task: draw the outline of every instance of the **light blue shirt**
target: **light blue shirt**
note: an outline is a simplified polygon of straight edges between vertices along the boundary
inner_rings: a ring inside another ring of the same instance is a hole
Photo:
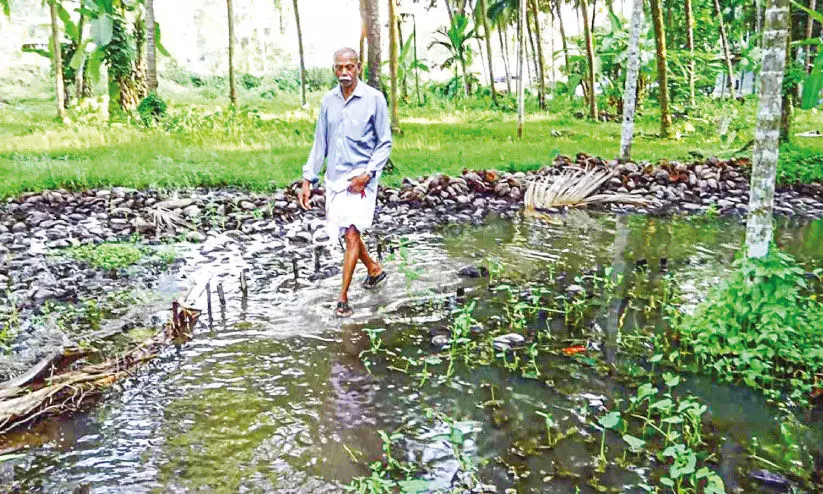
[[[391,129],[386,100],[382,93],[358,80],[353,93],[348,101],[344,100],[342,90],[339,85],[326,94],[322,102],[316,128],[314,144],[306,164],[303,169],[303,178],[316,184],[323,163],[327,158],[326,182],[336,182],[358,169],[363,169],[374,177],[378,175],[388,160],[391,152],[392,142]]]

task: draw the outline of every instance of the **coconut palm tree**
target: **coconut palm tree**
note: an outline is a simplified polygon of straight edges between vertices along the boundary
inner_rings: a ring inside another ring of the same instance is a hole
[[[380,45],[380,26],[379,9],[377,0],[361,0],[361,15],[364,20],[368,45],[367,66],[368,77],[367,84],[377,89],[380,89],[381,43]]]
[[[389,55],[391,106],[391,125],[394,131],[399,131],[398,101],[398,46],[399,42],[398,37],[398,27],[396,11],[396,0],[388,0],[389,28],[389,40],[390,46]]]
[[[734,97],[734,75],[729,46],[727,32],[720,3],[720,0],[714,0],[713,5],[714,3],[715,14],[718,18],[721,42],[728,79],[728,86],[730,93],[730,97]]]
[[[587,82],[589,89],[589,99],[588,103],[589,109],[589,117],[596,120],[598,116],[596,93],[595,80],[594,51],[593,36],[590,28],[588,10],[588,0],[579,0],[579,4],[583,23],[587,62]]]
[[[237,106],[237,94],[234,67],[234,28],[233,5],[232,0],[226,0],[227,4],[228,40],[228,51],[229,73],[230,101],[232,106]]]
[[[624,110],[623,124],[621,138],[620,159],[625,162],[630,160],[631,145],[633,137],[634,122],[636,105],[637,85],[640,58],[639,53],[639,40],[643,17],[643,0],[634,0],[632,15],[628,59],[628,64],[626,75],[623,110]]]
[[[298,4],[298,0],[293,0],[293,4],[298,40],[300,72],[301,88],[301,101],[303,106],[307,105],[306,92],[306,74],[304,56],[304,50],[302,36],[302,32]]]
[[[518,26],[518,80],[517,84],[518,92],[517,98],[518,104],[518,112],[517,135],[518,139],[522,138],[524,125],[525,107],[524,103],[525,95],[524,69],[526,54],[525,25],[527,21],[526,16],[526,5],[524,0],[520,0],[518,7],[518,16],[517,20]]]
[[[158,83],[156,65],[156,33],[154,7],[154,0],[145,0],[146,46],[147,83],[149,92],[156,92],[158,88]]]
[[[689,102],[692,107],[696,104],[695,97],[695,80],[696,76],[695,71],[694,29],[695,22],[693,13],[692,0],[685,0],[684,8],[686,19],[686,47],[689,53],[688,70],[689,96]]]
[[[65,96],[65,86],[63,78],[63,70],[62,49],[60,39],[57,9],[58,9],[58,0],[48,0],[51,26],[52,40],[52,56],[55,75],[56,91],[58,114],[61,119],[65,118],[66,103]]]
[[[490,85],[491,94],[494,104],[498,105],[497,94],[494,83],[493,58],[491,38],[491,32],[489,26],[489,21],[488,10],[486,0],[479,0],[480,11],[479,16],[483,25],[483,36],[485,41],[487,54]]]
[[[661,5],[661,0],[650,0],[650,4],[655,37],[656,51],[656,59],[658,76],[659,92],[659,102],[661,110],[661,134],[664,138],[670,136],[671,132],[672,122],[669,107],[669,93],[668,88],[667,59],[666,40],[663,16]]]
[[[539,68],[537,76],[539,81],[538,87],[539,91],[539,104],[541,109],[546,109],[545,92],[545,61],[542,44],[541,28],[539,18],[539,12],[537,6],[537,0],[529,0],[529,4],[534,22],[534,31],[536,38],[536,45],[537,57]]]
[[[442,69],[457,66],[461,69],[464,82],[464,89],[466,97],[471,94],[471,86],[468,69],[472,61],[473,52],[469,44],[472,39],[476,37],[476,32],[467,16],[456,14],[453,18],[452,22],[449,28],[442,27],[435,31],[436,38],[429,44],[429,49],[435,46],[441,46],[447,50],[449,54],[448,58],[441,64]]]
[[[751,177],[749,212],[746,236],[747,255],[752,258],[764,257],[768,252],[769,245],[772,239],[772,214],[777,163],[779,150],[779,131],[781,123],[783,78],[786,65],[790,23],[789,0],[767,0],[763,38],[763,54],[760,81],[760,89]]]

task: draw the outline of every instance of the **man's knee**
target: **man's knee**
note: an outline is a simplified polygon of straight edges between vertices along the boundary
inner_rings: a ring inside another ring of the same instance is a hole
[[[348,248],[358,247],[360,240],[360,234],[356,227],[351,226],[345,230],[344,237],[345,241]]]

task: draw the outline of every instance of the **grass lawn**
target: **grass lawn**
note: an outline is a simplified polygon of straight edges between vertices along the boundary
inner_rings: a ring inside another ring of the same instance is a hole
[[[247,91],[241,92],[241,111],[226,112],[226,102],[210,88],[192,88],[163,83],[160,93],[169,101],[169,115],[162,125],[149,130],[138,124],[97,122],[75,110],[72,123],[65,125],[54,121],[54,105],[46,80],[36,84],[10,87],[9,81],[0,81],[6,103],[0,104],[0,197],[50,188],[81,188],[111,186],[182,188],[192,186],[238,185],[256,190],[267,190],[296,180],[310,149],[321,93],[312,93],[309,108],[301,108],[296,94],[280,93],[272,101]],[[385,183],[396,184],[405,176],[415,177],[436,172],[455,174],[466,168],[492,168],[504,170],[524,170],[550,163],[558,153],[573,155],[581,151],[611,159],[618,153],[621,125],[578,120],[565,97],[558,97],[548,112],[538,112],[531,102],[523,140],[515,139],[516,117],[513,113],[491,110],[479,100],[472,110],[459,107],[461,103],[439,98],[421,107],[401,106],[402,135],[396,136],[392,158],[400,172],[385,178]],[[664,140],[655,137],[658,127],[654,108],[650,108],[639,118],[633,150],[635,160],[690,159],[690,152],[728,157],[752,138],[755,101],[743,103],[705,103],[699,116],[676,122],[680,138]],[[816,166],[812,178],[823,175],[817,156],[823,156],[823,141],[798,138],[791,144],[792,156],[813,157],[802,166]],[[816,112],[796,112],[794,132],[823,128],[823,118]]]

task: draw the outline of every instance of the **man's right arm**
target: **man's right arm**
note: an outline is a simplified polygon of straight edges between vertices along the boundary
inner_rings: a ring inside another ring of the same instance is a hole
[[[316,127],[314,143],[311,152],[307,161],[303,168],[303,179],[313,184],[317,183],[319,174],[327,154],[327,139],[326,130],[327,128],[326,107],[325,102],[321,105]]]

